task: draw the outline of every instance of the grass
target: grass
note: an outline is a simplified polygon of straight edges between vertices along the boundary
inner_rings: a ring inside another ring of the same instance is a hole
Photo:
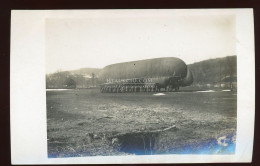
[[[123,151],[119,141],[115,141],[118,135],[122,135],[132,133],[143,133],[168,128],[175,125],[175,129],[160,133],[156,140],[153,154],[178,153],[184,150],[180,148],[188,145],[199,146],[204,143],[223,136],[236,133],[236,119],[237,115],[236,100],[236,92],[215,92],[201,93],[188,90],[177,92],[166,92],[164,96],[154,96],[153,93],[100,93],[98,89],[83,89],[81,90],[53,91],[47,91],[47,118],[48,140],[48,151],[49,157],[65,157],[84,156],[107,155],[133,155],[130,153]],[[190,153],[198,153],[196,151]]]

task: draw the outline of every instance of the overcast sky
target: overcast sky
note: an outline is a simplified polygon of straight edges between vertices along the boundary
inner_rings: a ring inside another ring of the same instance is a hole
[[[102,68],[110,64],[129,61],[162,57],[179,57],[188,64],[212,58],[223,57],[236,54],[235,25],[235,18],[232,16],[169,16],[138,17],[138,15],[135,17],[108,17],[69,19],[46,19],[46,66],[47,74],[59,70],[69,70],[83,68],[87,67]]]

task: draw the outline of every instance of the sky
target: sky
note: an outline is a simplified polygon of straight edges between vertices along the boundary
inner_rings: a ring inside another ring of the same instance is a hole
[[[141,17],[137,15],[130,17],[126,16],[116,17],[107,17],[107,16],[79,18],[52,18],[46,19],[45,25],[46,49],[46,73],[56,72],[58,70],[71,70],[88,67],[95,68],[102,68],[110,64],[145,59],[164,57],[177,57],[181,59],[187,64],[197,62],[208,59],[212,59],[225,56],[236,55],[235,17],[231,15],[224,15],[180,16],[165,16],[157,15]]]

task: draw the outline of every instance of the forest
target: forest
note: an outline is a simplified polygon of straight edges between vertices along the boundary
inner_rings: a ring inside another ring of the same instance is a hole
[[[237,56],[228,56],[226,57],[206,60],[191,64],[188,65],[189,69],[192,71],[194,79],[193,86],[209,84],[213,85],[225,83],[233,83],[237,81]]]

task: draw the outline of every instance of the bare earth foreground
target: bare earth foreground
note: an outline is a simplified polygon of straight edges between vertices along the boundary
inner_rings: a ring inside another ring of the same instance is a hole
[[[47,109],[48,157],[71,157],[103,155],[134,155],[167,154],[231,154],[235,153],[235,144],[237,116],[237,97],[236,92],[222,91],[196,91],[162,92],[166,95],[155,95],[151,92],[133,93],[102,93],[97,89],[84,89],[80,90],[47,91]]]

